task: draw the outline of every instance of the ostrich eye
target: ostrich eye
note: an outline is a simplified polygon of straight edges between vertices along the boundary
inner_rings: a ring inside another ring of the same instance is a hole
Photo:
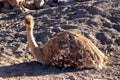
[[[26,24],[30,24],[30,20],[27,20],[26,18],[25,22]]]

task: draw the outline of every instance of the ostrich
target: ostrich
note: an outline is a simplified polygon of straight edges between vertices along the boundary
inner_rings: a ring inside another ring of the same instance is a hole
[[[27,38],[28,44],[30,48],[32,54],[34,58],[36,58],[39,63],[46,65],[52,65],[60,67],[71,68],[90,68],[101,69],[105,68],[106,64],[109,60],[109,58],[102,53],[89,39],[82,35],[70,30],[68,30],[60,32],[57,34],[47,42],[46,43],[42,48],[39,48],[39,47],[36,42],[34,38],[33,33],[34,23],[35,25],[34,19],[32,15],[26,15],[25,18],[25,23],[27,34]]]

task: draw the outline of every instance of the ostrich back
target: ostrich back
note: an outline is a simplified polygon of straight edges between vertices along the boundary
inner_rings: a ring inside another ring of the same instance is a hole
[[[46,64],[57,65],[55,66],[62,67],[70,67],[81,68],[83,67],[90,68],[98,66],[102,66],[105,62],[105,57],[106,57],[92,42],[88,39],[82,35],[74,32],[72,31],[64,31],[59,33],[48,41],[43,48],[42,52],[43,52],[45,59]]]

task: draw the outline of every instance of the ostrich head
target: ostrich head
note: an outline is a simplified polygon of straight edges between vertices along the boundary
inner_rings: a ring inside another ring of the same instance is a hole
[[[27,15],[25,18],[25,24],[27,29],[29,30],[33,29],[34,25],[35,24],[34,19],[32,15]]]

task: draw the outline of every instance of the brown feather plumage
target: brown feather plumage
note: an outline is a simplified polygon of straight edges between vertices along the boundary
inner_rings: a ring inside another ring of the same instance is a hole
[[[41,52],[41,53],[38,52],[37,53],[39,54],[35,54],[37,55],[41,54],[42,52],[42,54],[43,57],[41,58],[45,59],[41,61],[44,61],[44,64],[51,65],[55,65],[59,67],[68,67],[81,68],[85,67],[86,68],[97,68],[101,69],[105,67],[105,66],[108,61],[108,57],[107,57],[92,43],[89,39],[84,36],[73,31],[67,30],[62,32],[61,32],[56,35],[47,42],[41,50],[40,52]],[[41,56],[36,57],[38,58]],[[33,19],[33,18],[34,17],[30,18]],[[28,19],[27,17],[26,21]],[[30,29],[32,29],[31,27]],[[29,46],[31,46],[30,44]],[[34,54],[33,52],[32,54]],[[30,28],[30,25],[29,26]],[[28,31],[29,33],[29,30]]]

